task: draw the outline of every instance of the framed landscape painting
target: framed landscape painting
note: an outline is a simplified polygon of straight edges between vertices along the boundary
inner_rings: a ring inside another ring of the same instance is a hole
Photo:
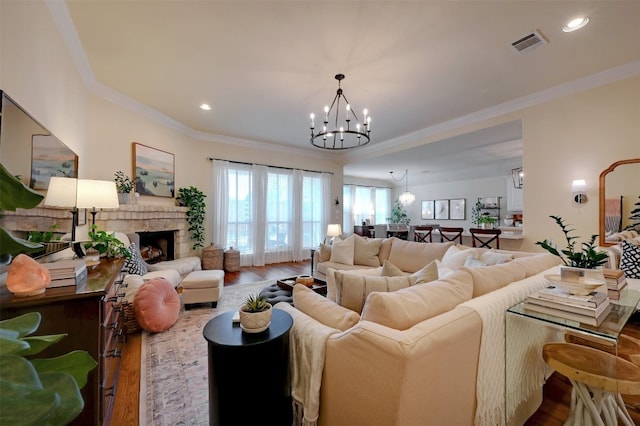
[[[30,187],[34,189],[45,190],[48,188],[50,178],[54,176],[61,177],[77,178],[78,174],[78,158],[76,154],[58,140],[55,136],[49,135],[33,135],[32,140],[32,149]]]
[[[465,211],[466,213],[465,199],[450,199],[449,202],[449,211],[451,220],[465,220]]]
[[[422,201],[421,210],[421,218],[424,219],[431,220],[435,219],[434,200],[424,200]]]
[[[135,184],[135,191],[141,195],[173,198],[175,194],[175,189],[174,185],[175,179],[174,172],[175,168],[174,161],[174,154],[133,142],[133,153]]]
[[[449,219],[449,200],[435,200],[435,219]]]

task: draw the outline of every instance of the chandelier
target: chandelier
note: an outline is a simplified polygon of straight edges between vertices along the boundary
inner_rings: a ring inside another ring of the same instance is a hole
[[[400,203],[404,206],[409,206],[414,202],[416,197],[413,193],[408,190],[408,169],[406,169],[404,174],[402,178],[396,179],[393,175],[393,171],[390,172],[392,178],[397,181],[401,181],[405,178],[405,191],[400,195],[398,199]]]
[[[512,176],[514,187],[514,188],[518,189],[522,189],[523,187],[523,182],[524,176],[523,169],[524,168],[520,167],[518,168],[512,169]]]
[[[315,113],[310,113],[311,123],[311,136],[310,141],[312,145],[322,149],[335,150],[342,150],[365,146],[370,142],[370,126],[371,118],[368,114],[367,108],[363,110],[363,119],[360,123],[358,117],[352,108],[343,92],[341,85],[341,81],[345,78],[345,74],[338,74],[334,76],[338,83],[338,87],[337,92],[330,106],[324,106],[324,114],[323,125],[315,134]]]

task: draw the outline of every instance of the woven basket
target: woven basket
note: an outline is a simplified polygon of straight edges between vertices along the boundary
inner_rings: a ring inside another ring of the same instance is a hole
[[[123,318],[124,324],[124,328],[127,334],[133,334],[141,331],[142,330],[138,323],[134,313],[133,304],[126,302],[121,302],[121,310]]]
[[[236,272],[240,270],[240,253],[238,250],[234,250],[232,246],[230,249],[224,252],[224,270],[228,272]]]
[[[211,244],[210,246],[202,250],[202,268],[205,270],[223,270],[224,255],[224,251],[222,247],[218,245]]]

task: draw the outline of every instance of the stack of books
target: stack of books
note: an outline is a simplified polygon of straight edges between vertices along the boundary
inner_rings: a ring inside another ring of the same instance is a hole
[[[608,294],[609,298],[613,300],[619,300],[621,291],[627,284],[626,277],[623,271],[619,270],[607,269],[603,269],[603,273],[607,284]]]
[[[51,282],[48,288],[75,285],[83,282],[87,278],[88,272],[85,261],[82,259],[76,259],[72,260],[66,260],[41,264],[49,270],[51,277]]]
[[[612,306],[608,297],[607,293],[594,291],[587,295],[578,295],[572,294],[556,287],[550,286],[531,295],[525,300],[524,309],[554,316],[594,326],[599,326],[611,311]]]

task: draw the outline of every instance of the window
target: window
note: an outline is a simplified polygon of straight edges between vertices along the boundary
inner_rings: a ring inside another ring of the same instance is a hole
[[[372,225],[377,224],[383,224],[387,222],[387,218],[390,214],[390,206],[391,188],[372,187],[355,185],[344,185],[343,190],[344,207],[343,212],[343,230],[352,230],[354,225],[359,225],[364,221],[368,220]]]
[[[233,247],[242,252],[250,251],[253,245],[252,236],[253,233],[251,211],[251,170],[228,169],[228,207],[227,247]]]

